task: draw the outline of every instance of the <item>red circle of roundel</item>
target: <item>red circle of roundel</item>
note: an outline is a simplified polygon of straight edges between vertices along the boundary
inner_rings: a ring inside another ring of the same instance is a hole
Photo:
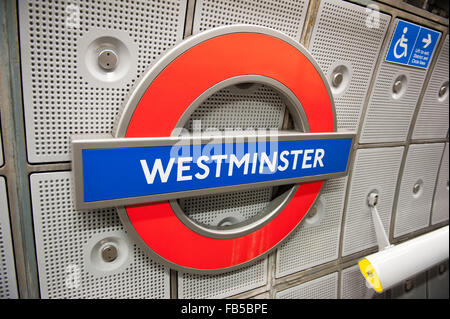
[[[170,136],[179,119],[194,100],[210,87],[229,78],[244,75],[262,75],[279,81],[295,94],[303,106],[311,132],[334,132],[334,110],[324,80],[312,63],[305,55],[292,45],[276,37],[264,33],[244,32],[237,32],[215,36],[197,44],[181,54],[165,67],[148,87],[136,107],[126,130],[125,137],[153,137]],[[220,239],[203,236],[184,225],[177,217],[167,201],[126,207],[126,213],[130,222],[139,236],[150,249],[169,264],[186,269],[202,271],[226,270],[248,262],[264,254],[276,246],[299,224],[319,194],[323,181],[302,184],[284,209],[268,223],[251,233],[234,238]]]

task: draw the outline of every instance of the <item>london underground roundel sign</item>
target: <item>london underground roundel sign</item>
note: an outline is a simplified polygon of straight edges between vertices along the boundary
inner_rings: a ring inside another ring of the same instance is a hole
[[[85,136],[72,139],[73,171],[75,182],[75,203],[77,210],[116,206],[121,219],[127,230],[155,259],[173,268],[198,273],[214,273],[227,271],[251,262],[268,253],[283,241],[300,223],[316,200],[325,179],[346,175],[355,134],[336,132],[335,111],[329,87],[323,73],[306,50],[299,43],[274,30],[257,26],[237,25],[213,29],[188,38],[166,53],[144,75],[131,92],[120,114],[112,136]],[[223,88],[243,83],[259,83],[271,87],[283,96],[296,129],[290,131],[246,132],[218,136],[180,134],[181,130],[197,107],[208,97]],[[183,212],[178,203],[179,198],[241,190],[274,185],[292,185],[288,190],[274,200],[256,217],[233,225],[209,227],[192,221]]]

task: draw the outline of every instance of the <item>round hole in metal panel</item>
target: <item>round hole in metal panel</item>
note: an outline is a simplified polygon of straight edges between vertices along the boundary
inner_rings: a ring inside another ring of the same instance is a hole
[[[404,75],[400,75],[396,77],[392,85],[392,98],[395,99],[400,99],[405,93],[407,89],[408,81],[406,76]]]
[[[449,81],[445,81],[439,88],[438,95],[438,99],[441,103],[442,102],[448,98],[449,92]]]
[[[294,116],[288,111],[298,107],[298,103],[295,107],[285,93],[267,83],[249,82],[247,76],[233,81],[214,92],[205,93],[205,98],[185,117],[180,120],[178,129],[174,130],[174,134],[224,134],[240,132],[256,132],[260,130],[286,130],[309,131],[306,118],[302,114],[302,109]],[[193,230],[207,236],[222,238],[238,236],[248,233],[266,224],[287,204],[297,188],[296,184],[276,187],[264,187],[242,191],[235,191],[218,194],[198,196],[170,201],[173,210],[184,224]]]

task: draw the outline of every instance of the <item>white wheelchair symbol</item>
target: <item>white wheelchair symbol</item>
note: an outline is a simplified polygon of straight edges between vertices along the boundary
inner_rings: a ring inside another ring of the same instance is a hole
[[[405,35],[408,30],[407,26],[403,29],[403,33],[401,37],[396,43],[394,49],[394,56],[398,59],[407,56],[407,51],[408,47],[407,43],[408,39],[405,38]],[[399,47],[403,48],[403,52],[400,54],[397,53],[397,48]]]

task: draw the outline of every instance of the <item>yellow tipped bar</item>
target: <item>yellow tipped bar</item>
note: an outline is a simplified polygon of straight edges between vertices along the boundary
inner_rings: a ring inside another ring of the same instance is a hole
[[[366,280],[370,283],[372,287],[376,292],[381,293],[383,290],[379,278],[374,269],[374,268],[368,259],[363,259],[358,262],[360,270],[364,276]]]

